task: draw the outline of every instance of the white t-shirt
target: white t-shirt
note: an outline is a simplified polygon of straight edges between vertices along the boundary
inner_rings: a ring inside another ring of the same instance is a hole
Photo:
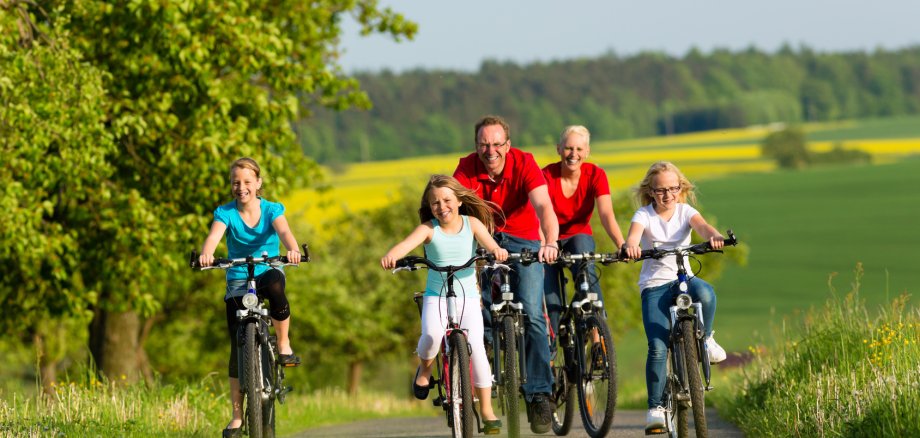
[[[690,219],[700,213],[689,204],[679,203],[674,214],[669,221],[665,221],[655,212],[653,203],[639,208],[630,221],[644,226],[640,244],[643,249],[650,249],[654,248],[667,249],[690,244],[691,234]],[[640,291],[652,287],[664,285],[677,279],[677,264],[674,256],[668,256],[661,259],[647,259],[643,261],[638,283]],[[689,267],[689,258],[685,258],[685,265],[688,269],[688,273],[692,278],[692,271]]]

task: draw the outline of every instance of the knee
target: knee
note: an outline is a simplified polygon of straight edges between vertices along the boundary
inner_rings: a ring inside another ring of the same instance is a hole
[[[648,356],[649,360],[654,361],[662,361],[666,360],[667,356],[667,346],[664,342],[657,341],[649,343],[648,352]]]

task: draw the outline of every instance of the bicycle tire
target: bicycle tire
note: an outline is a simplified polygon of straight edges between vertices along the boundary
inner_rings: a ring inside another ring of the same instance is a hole
[[[674,416],[676,421],[675,427],[678,438],[687,438],[689,435],[689,419],[690,403],[688,391],[686,389],[687,376],[685,363],[687,354],[681,337],[675,337],[672,341],[672,365],[673,378],[668,379],[672,389],[671,395],[675,412]]]
[[[469,350],[468,344],[462,332],[458,330],[452,333],[449,339],[450,355],[449,380],[450,386],[448,390],[450,406],[452,436],[457,438],[473,436],[475,419],[473,409],[473,401],[471,384]]]
[[[265,346],[260,349],[262,358],[263,382],[263,388],[268,387],[274,391],[278,390],[278,377],[279,369],[275,361],[273,348],[270,346]],[[262,424],[263,438],[274,438],[275,434],[276,398],[272,393],[267,401],[263,401],[262,408]]]
[[[578,371],[574,357],[574,352],[570,344],[570,334],[571,320],[566,320],[561,322],[557,341],[555,357],[553,361],[553,374],[554,378],[553,397],[556,408],[552,420],[552,430],[558,436],[563,436],[569,433],[573,424],[577,395],[577,390],[574,382],[578,381]]]
[[[578,383],[579,405],[583,424],[589,436],[595,438],[604,436],[608,433],[613,421],[616,407],[617,387],[616,375],[617,369],[615,347],[606,322],[597,315],[589,314],[584,317],[576,332],[579,351],[578,355],[580,372]],[[593,339],[596,330],[597,342]]]
[[[242,385],[245,401],[245,417],[247,429],[251,438],[262,438],[262,400],[261,393],[262,385],[260,361],[260,346],[257,338],[256,323],[251,321],[245,324],[243,344],[241,351],[242,375]]]
[[[685,347],[686,356],[685,361],[694,421],[694,426],[697,437],[704,438],[708,436],[708,431],[705,413],[705,395],[700,373],[700,356],[698,352],[698,342],[694,322],[688,319],[681,322],[681,329],[682,343]]]
[[[513,316],[507,315],[502,318],[502,336],[501,340],[502,360],[502,405],[506,416],[508,436],[513,438],[520,437],[519,387],[518,356],[516,345],[517,340]]]

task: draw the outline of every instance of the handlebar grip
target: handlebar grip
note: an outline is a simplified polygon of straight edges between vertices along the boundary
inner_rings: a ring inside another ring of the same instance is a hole
[[[302,244],[301,247],[303,251],[302,254],[301,262],[310,262],[311,260],[309,252],[308,245],[306,244]]]
[[[737,245],[738,241],[731,228],[727,230],[728,238],[724,240],[724,244],[733,246]]]
[[[655,249],[650,249],[646,250],[642,250],[640,256],[640,258],[653,258],[657,255],[658,251]]]
[[[198,257],[197,252],[193,250],[193,251],[190,252],[189,261],[189,267],[194,269],[199,267],[198,264]]]

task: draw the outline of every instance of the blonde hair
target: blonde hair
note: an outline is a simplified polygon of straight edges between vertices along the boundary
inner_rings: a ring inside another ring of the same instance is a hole
[[[252,170],[257,178],[261,180],[261,171],[260,167],[257,162],[253,159],[248,157],[243,157],[234,161],[231,165],[229,170],[231,182],[232,180],[233,172],[236,168]],[[262,198],[263,194],[263,190],[261,184],[257,192],[257,196]]]
[[[447,188],[451,189],[462,204],[459,210],[460,214],[474,217],[478,219],[486,226],[490,233],[494,232],[495,224],[495,219],[493,213],[500,211],[495,204],[486,201],[478,197],[474,191],[465,187],[461,183],[451,176],[437,174],[431,176],[422,194],[420,207],[418,211],[420,222],[424,223],[435,218],[431,210],[429,198],[432,191],[436,188]]]
[[[655,198],[651,186],[652,179],[659,174],[665,172],[673,172],[678,178],[680,183],[681,191],[678,196],[679,202],[694,204],[696,203],[695,187],[673,163],[666,161],[658,161],[651,165],[636,191],[636,198],[640,206],[644,206],[654,203]]]
[[[556,146],[560,147],[564,144],[568,137],[573,134],[577,134],[583,136],[585,140],[586,145],[590,145],[590,133],[588,129],[584,126],[580,125],[570,125],[566,126],[560,135],[559,140]]]

